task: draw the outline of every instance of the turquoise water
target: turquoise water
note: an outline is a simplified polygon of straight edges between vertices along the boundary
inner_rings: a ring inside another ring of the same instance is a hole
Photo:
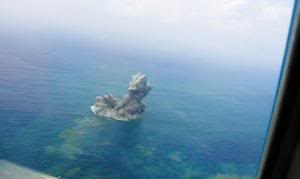
[[[254,178],[258,166],[273,102],[277,74],[271,71],[251,68],[236,64],[220,64],[216,61],[213,63],[204,57],[197,59],[195,63],[185,61],[188,56],[174,54],[170,56],[161,54],[138,52],[122,50],[108,45],[90,45],[86,42],[69,38],[18,38],[1,37],[0,48],[0,158],[55,176],[66,178],[231,178]],[[95,96],[110,93],[120,97],[125,93],[131,76],[138,72],[146,73],[153,88],[145,100],[146,110],[142,119],[128,122],[96,117],[88,109],[95,102]]]

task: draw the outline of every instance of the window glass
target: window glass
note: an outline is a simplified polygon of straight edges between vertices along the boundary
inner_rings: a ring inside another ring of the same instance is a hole
[[[255,178],[259,163],[269,123],[277,86],[294,2],[290,0],[215,0],[208,1],[194,0],[61,0],[1,0],[0,5],[0,137],[0,176],[18,170],[20,174],[29,167],[28,172],[38,171],[54,177],[71,178],[200,178],[217,179],[221,178],[242,179]]]

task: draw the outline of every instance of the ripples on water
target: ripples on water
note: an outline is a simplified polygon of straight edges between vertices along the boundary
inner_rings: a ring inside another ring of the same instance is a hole
[[[0,87],[0,158],[56,176],[67,178],[206,178],[214,179],[223,178],[254,178],[258,164],[271,109],[275,80],[269,79],[258,70],[254,73],[249,70],[239,71],[230,68],[212,67],[206,62],[196,67],[190,67],[186,64],[179,64],[161,61],[157,56],[112,53],[101,46],[94,49],[66,41],[56,42],[46,40],[26,45],[11,42],[10,46],[1,46]],[[137,72],[146,73],[154,87],[146,100],[147,107],[143,119],[125,122],[104,118],[96,118],[89,110],[89,106],[94,103],[95,96],[109,93],[124,94],[130,76]],[[158,61],[149,60],[153,58]]]

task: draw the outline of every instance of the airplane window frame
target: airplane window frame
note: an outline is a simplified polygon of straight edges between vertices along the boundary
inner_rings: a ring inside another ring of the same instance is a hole
[[[272,116],[270,123],[267,137],[259,169],[257,174],[257,178],[262,179],[269,179],[267,178],[278,179],[287,178],[292,167],[293,159],[295,158],[300,139],[300,132],[299,128],[300,124],[300,84],[298,78],[300,75],[300,52],[299,48],[300,14],[300,4],[298,0],[296,0],[294,4],[294,9],[285,52],[279,83],[277,91],[277,96],[275,100]],[[296,178],[300,178],[300,176],[296,176]]]

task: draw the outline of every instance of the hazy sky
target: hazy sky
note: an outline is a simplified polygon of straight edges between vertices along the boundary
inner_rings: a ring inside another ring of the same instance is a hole
[[[200,58],[205,56],[227,62],[250,63],[260,65],[268,65],[276,68],[281,61],[293,4],[292,0],[0,0],[0,27],[13,28],[21,30],[33,30],[71,33],[98,41],[96,39],[111,41],[124,47],[142,48],[160,52],[177,52]]]

